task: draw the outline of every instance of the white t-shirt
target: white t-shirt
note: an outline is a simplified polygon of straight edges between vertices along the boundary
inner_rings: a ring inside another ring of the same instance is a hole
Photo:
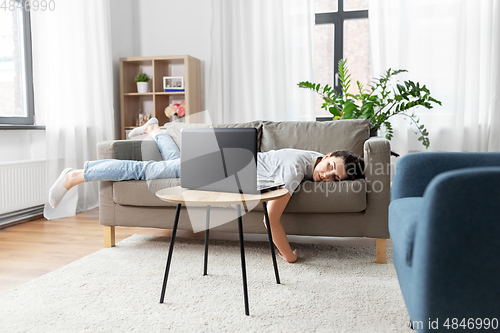
[[[283,182],[291,196],[294,191],[304,179],[308,180],[312,180],[315,163],[318,157],[323,157],[323,154],[313,151],[302,150],[290,148],[273,150],[266,152],[259,152],[257,158],[257,169],[258,179],[268,180],[272,179],[279,182]]]

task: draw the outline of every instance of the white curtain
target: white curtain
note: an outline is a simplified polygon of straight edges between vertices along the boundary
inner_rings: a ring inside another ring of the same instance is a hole
[[[35,113],[45,115],[47,150],[47,191],[65,167],[82,169],[85,161],[96,160],[96,143],[113,139],[113,107],[112,68],[109,0],[66,0],[57,2],[55,11],[32,11],[32,30],[34,73]],[[55,210],[46,203],[44,214],[46,218],[51,219],[75,215],[76,212],[83,211],[96,207],[99,203],[97,181],[81,185],[72,189]]]
[[[314,47],[314,9],[312,0],[212,0],[211,62],[207,106],[212,121],[216,123],[239,122],[255,120],[314,120],[314,97],[312,92],[297,88],[297,83],[301,81],[314,81],[313,53]]]
[[[500,0],[371,0],[369,9],[373,72],[375,78],[389,68],[398,69],[406,69],[410,71],[402,77],[423,83],[431,90],[433,97],[442,101],[442,107],[438,106],[431,110],[419,110],[417,114],[430,133],[430,151],[500,151]],[[408,124],[401,118],[395,117],[392,122],[396,134],[391,142],[393,150],[402,153],[425,150]]]

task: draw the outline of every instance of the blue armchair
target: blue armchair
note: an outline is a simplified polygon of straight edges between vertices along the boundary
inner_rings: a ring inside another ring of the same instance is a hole
[[[397,164],[391,191],[391,203],[389,209],[389,229],[393,242],[393,260],[404,299],[413,327],[419,332],[464,331],[462,324],[469,325],[465,330],[474,331],[479,327],[479,320],[472,325],[468,318],[497,319],[497,326],[500,320],[500,152],[494,153],[417,153],[403,156]]]

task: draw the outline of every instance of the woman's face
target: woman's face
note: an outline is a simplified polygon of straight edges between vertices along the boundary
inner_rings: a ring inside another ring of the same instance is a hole
[[[322,160],[317,164],[313,172],[313,181],[335,181],[347,179],[348,175],[345,169],[343,159],[340,157],[333,157],[329,154],[324,156]]]

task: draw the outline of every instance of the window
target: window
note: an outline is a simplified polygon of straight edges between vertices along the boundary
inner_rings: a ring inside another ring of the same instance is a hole
[[[29,11],[24,10],[24,1],[18,0],[0,2],[0,44],[0,124],[23,125],[34,125],[34,110],[33,87],[31,53],[31,40],[30,17]]]
[[[365,86],[371,83],[371,75],[369,45],[368,10],[368,0],[315,0],[315,48],[316,76],[315,83],[328,84],[336,89],[337,93],[341,94],[341,90],[337,65],[340,59],[347,59],[347,63],[351,77],[351,83],[350,92],[357,92],[356,81],[360,81]],[[316,94],[315,106],[316,118],[320,120],[332,119],[332,115],[321,107],[323,101],[320,96]]]

